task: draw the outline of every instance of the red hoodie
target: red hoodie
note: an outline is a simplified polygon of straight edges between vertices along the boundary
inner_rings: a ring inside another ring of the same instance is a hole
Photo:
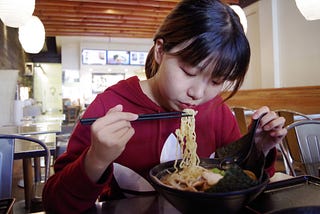
[[[56,161],[54,165],[55,174],[50,177],[45,186],[43,192],[43,199],[45,210],[56,213],[82,213],[94,205],[97,199],[102,200],[106,200],[109,198],[118,198],[124,195],[119,192],[119,182],[125,190],[128,186],[121,179],[121,174],[113,176],[114,165],[110,165],[105,172],[98,183],[93,183],[86,174],[84,168],[84,158],[90,145],[90,127],[86,125],[77,124],[72,134],[68,144],[67,152],[60,156]],[[135,130],[135,134],[128,142],[124,151],[115,161],[122,169],[127,167],[135,172],[137,176],[142,176],[142,179],[147,177],[149,170],[154,166],[160,163],[165,142],[169,141],[168,137],[178,129],[180,125],[180,119],[164,119],[162,120],[142,121],[132,122],[132,125]],[[216,98],[199,106],[194,110],[198,111],[196,118],[196,130],[197,152],[200,157],[210,157],[217,148],[227,144],[237,139],[241,136],[237,123],[232,113],[227,105],[222,102],[222,97],[218,96]],[[125,111],[139,114],[163,112],[166,111],[156,104],[147,97],[140,88],[138,77],[132,77],[106,89],[103,93],[99,94],[86,111],[82,117],[95,117],[104,116],[108,110],[118,104],[122,104]],[[274,152],[269,159],[269,174],[274,174],[273,160]]]

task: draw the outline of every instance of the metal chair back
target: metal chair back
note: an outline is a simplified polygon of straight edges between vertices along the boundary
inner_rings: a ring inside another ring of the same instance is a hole
[[[43,154],[40,154],[40,156],[44,156],[45,160],[45,181],[47,180],[50,174],[50,160],[51,156],[50,151],[46,144],[40,140],[30,137],[19,135],[0,135],[0,164],[1,168],[0,183],[0,198],[12,198],[12,185],[13,169],[14,153],[14,149],[15,141],[18,140],[28,141],[40,145],[43,149]]]
[[[12,186],[13,170],[14,150],[14,141],[9,139],[1,139],[0,137],[0,199],[12,198]]]
[[[319,176],[320,156],[320,121],[314,120],[303,120],[294,122],[286,127],[288,131],[294,130],[296,135],[299,149],[300,156],[300,160],[304,167],[307,174],[310,175]],[[293,161],[288,161],[291,166],[293,169]],[[294,171],[294,176],[296,175]]]

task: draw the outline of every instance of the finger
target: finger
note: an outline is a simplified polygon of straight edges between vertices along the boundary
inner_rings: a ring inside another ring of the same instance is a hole
[[[110,109],[109,109],[108,113],[115,112],[119,112],[123,111],[123,106],[120,104],[119,104],[114,107]]]
[[[270,132],[270,134],[272,137],[276,137],[281,138],[285,136],[286,136],[287,132],[287,129],[283,128],[282,129],[278,129]]]
[[[127,143],[132,136],[134,135],[135,131],[132,127],[128,127],[121,129],[117,131],[117,136],[119,140],[120,143],[123,144]]]
[[[118,132],[119,131],[123,129],[127,129],[132,128],[131,123],[129,121],[125,120],[119,120],[115,122],[107,125],[106,124],[104,128],[107,129],[107,132],[112,133]]]
[[[127,112],[108,112],[106,115],[96,120],[96,122],[91,126],[95,129],[101,129],[105,126],[110,125],[119,121],[126,121],[124,122],[132,121],[136,120],[138,117],[138,115],[133,113]]]
[[[285,118],[283,117],[279,117],[276,115],[270,115],[263,124],[263,126],[262,124],[263,130],[268,131],[272,130],[272,129],[276,130],[278,129],[282,129],[284,126],[285,122]]]
[[[271,123],[279,117],[275,112],[271,111],[270,111],[267,113],[261,118],[260,122],[259,126],[260,124],[260,127],[263,127],[269,124],[270,127]]]
[[[259,118],[259,117],[265,113],[266,113],[270,112],[269,108],[266,106],[262,106],[262,107],[258,109],[253,113],[252,118],[253,120],[254,118],[254,120]]]
[[[116,131],[111,133],[107,133],[102,131],[99,133],[99,136],[101,140],[102,141],[106,139],[108,139],[108,143],[107,144],[112,147],[116,146],[119,148],[121,148],[125,146],[125,145],[133,135],[135,131],[134,130],[132,127],[124,127],[120,129],[119,129]]]

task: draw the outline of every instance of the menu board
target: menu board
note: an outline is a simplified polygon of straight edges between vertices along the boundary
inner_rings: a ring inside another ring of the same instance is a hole
[[[90,49],[83,49],[82,52],[82,64],[95,65],[105,65],[106,63],[106,50]]]
[[[133,65],[145,65],[146,60],[148,53],[149,52],[135,51],[130,51],[130,64]]]
[[[114,64],[129,65],[130,53],[129,51],[108,51],[108,56],[107,63],[110,64]]]

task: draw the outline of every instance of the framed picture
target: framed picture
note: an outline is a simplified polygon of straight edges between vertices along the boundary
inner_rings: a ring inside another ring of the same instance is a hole
[[[107,52],[106,50],[90,49],[83,49],[82,52],[82,64],[93,65],[106,65],[106,58]]]
[[[130,51],[130,65],[145,65],[146,60],[148,53],[149,52],[136,51]]]
[[[104,90],[110,86],[115,84],[119,81],[125,79],[125,74],[123,73],[92,73],[92,93],[95,94],[103,92]]]
[[[33,76],[34,72],[33,63],[25,63],[25,71],[24,75],[27,76]]]
[[[108,58],[107,63],[110,64],[116,64],[125,65],[129,65],[130,53],[129,51],[109,51],[111,50],[107,51]]]

